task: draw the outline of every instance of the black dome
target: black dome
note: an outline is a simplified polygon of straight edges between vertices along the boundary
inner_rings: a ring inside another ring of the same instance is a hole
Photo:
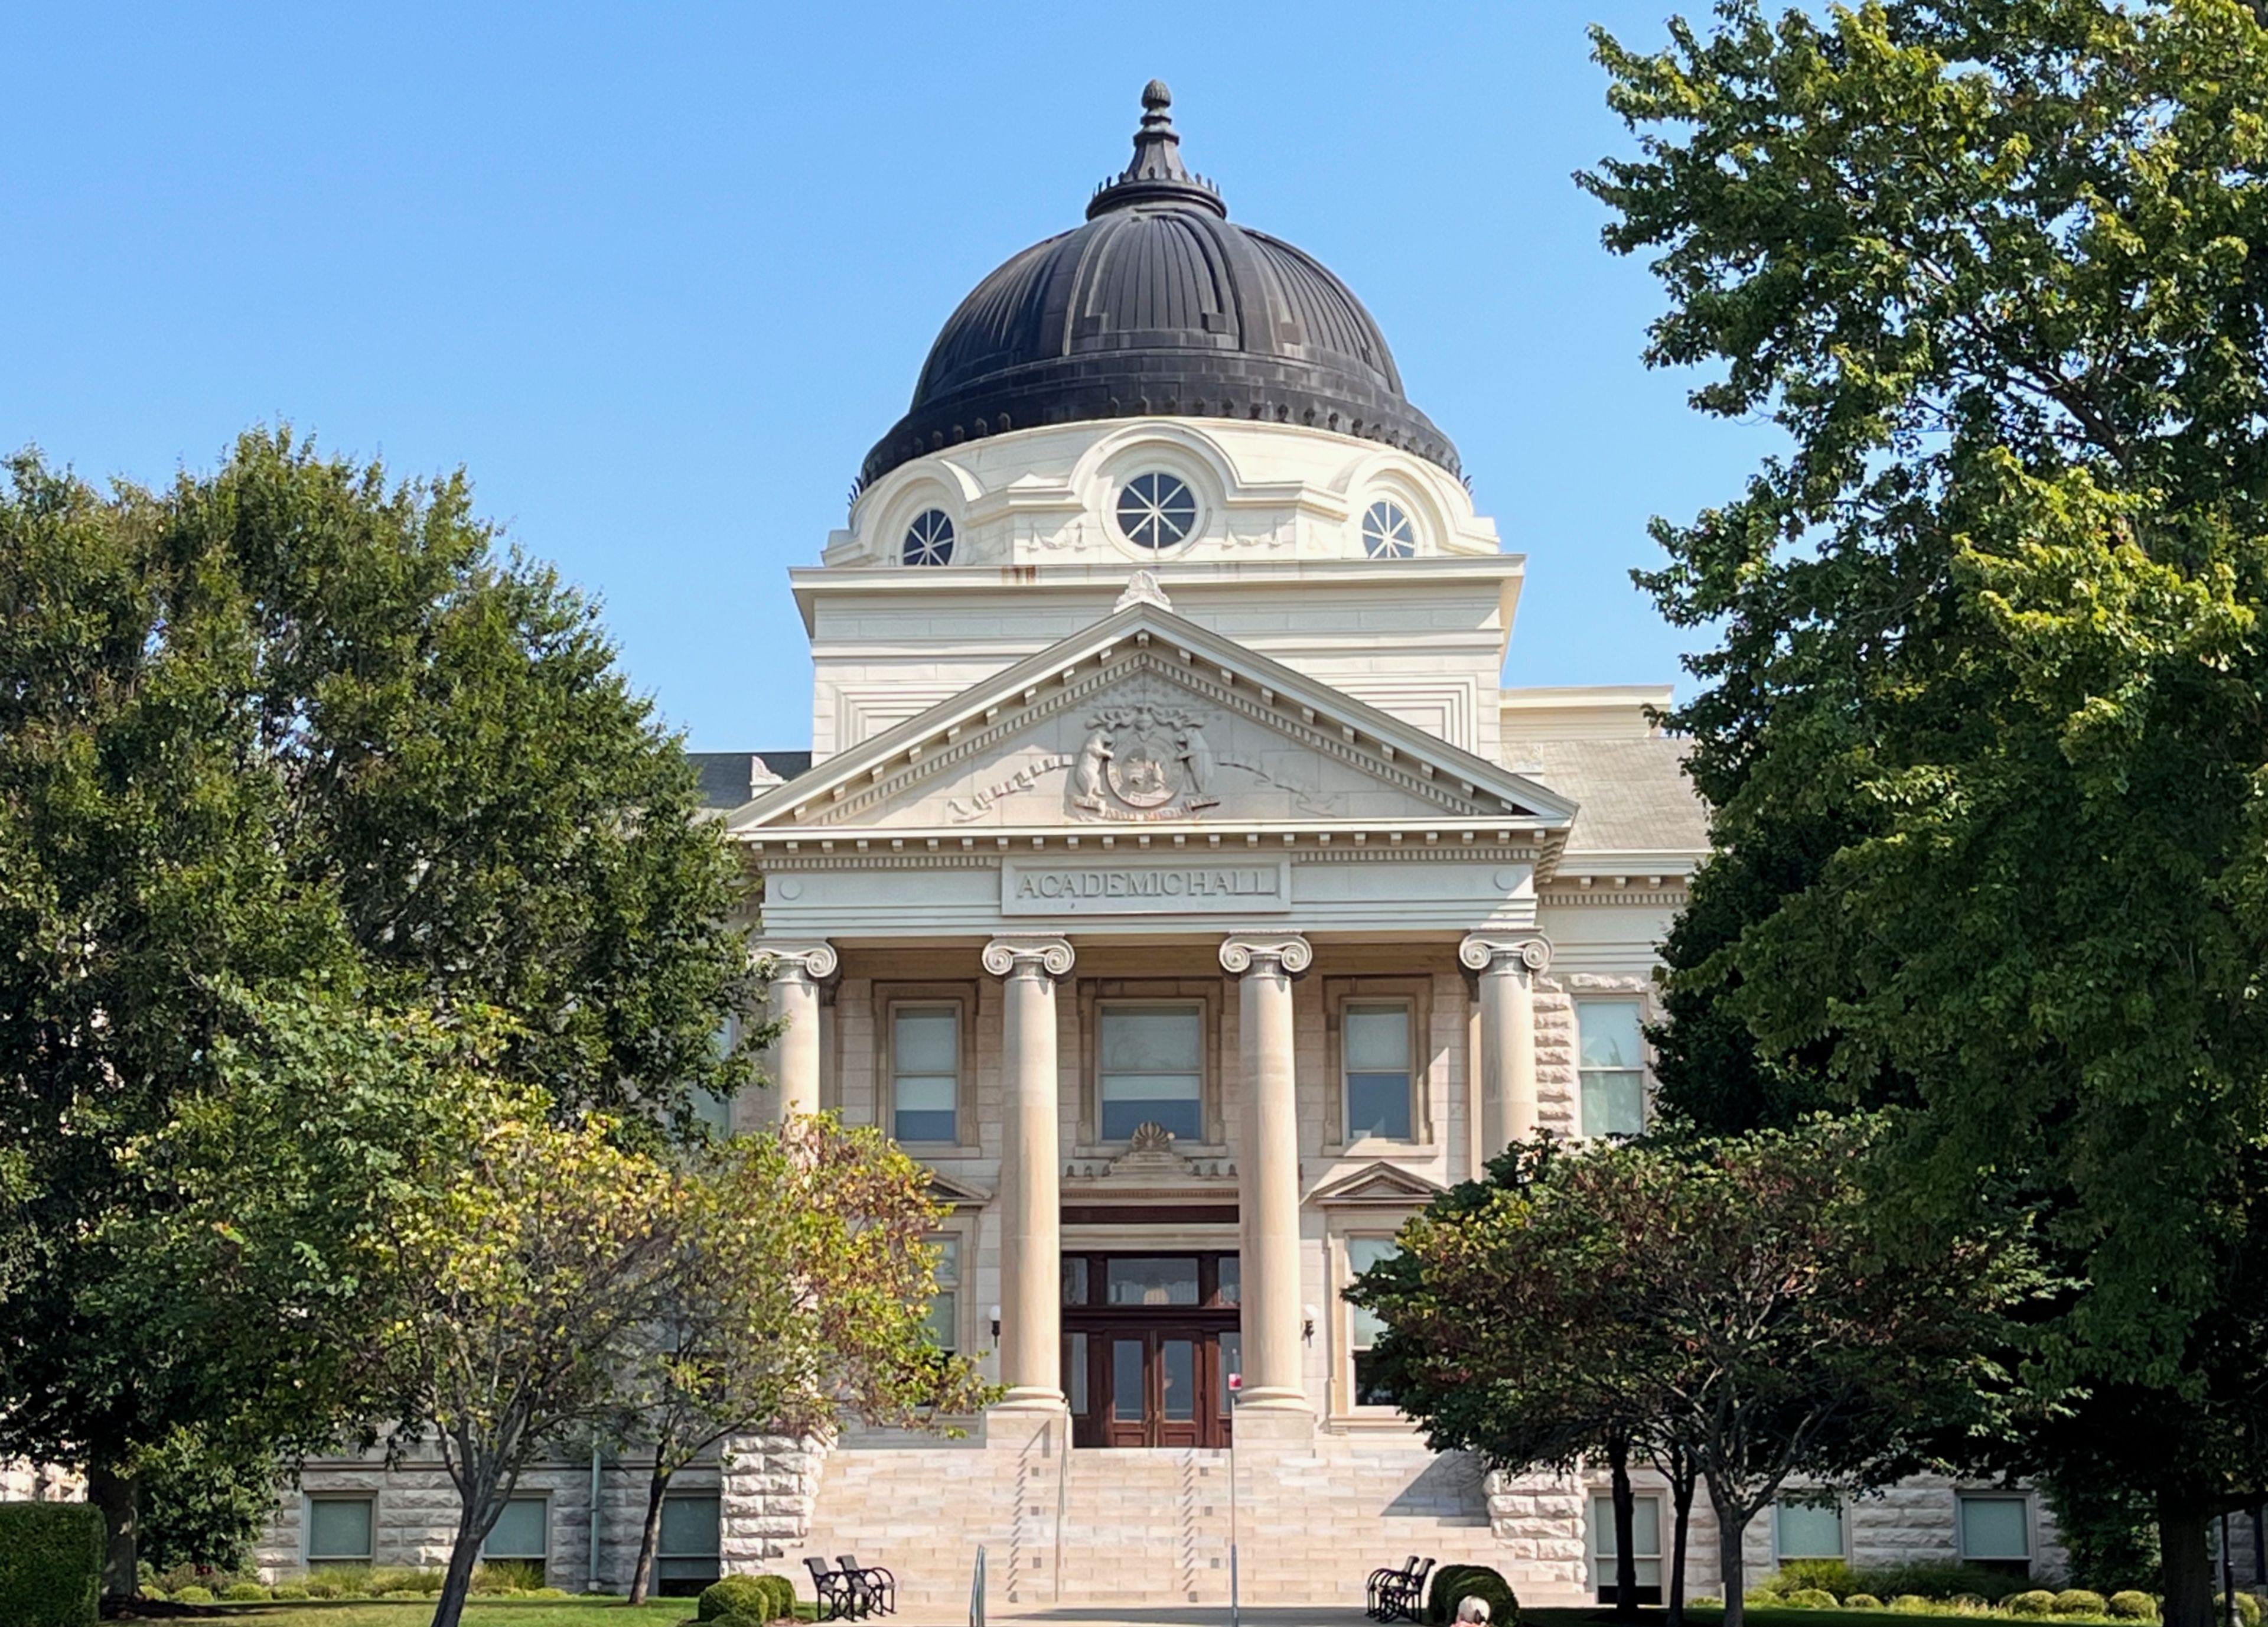
[[[860,472],[860,489],[905,462],[954,443],[1042,425],[1155,415],[1251,418],[1307,425],[1393,444],[1458,473],[1455,447],[1408,399],[1380,328],[1346,286],[1317,262],[1283,240],[1231,223],[1216,189],[1182,167],[1165,85],[1153,80],[1143,94],[1145,111],[1129,168],[1097,190],[1084,226],[1026,249],[985,278],[949,318],[928,357],[909,411],[870,452]]]

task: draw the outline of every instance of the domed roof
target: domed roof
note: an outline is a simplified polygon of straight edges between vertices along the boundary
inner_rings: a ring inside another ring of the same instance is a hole
[[[1050,424],[1155,415],[1253,418],[1306,425],[1390,443],[1458,472],[1454,446],[1404,397],[1399,373],[1380,328],[1348,288],[1315,260],[1283,240],[1232,223],[1216,188],[1183,167],[1166,85],[1153,79],[1142,94],[1145,111],[1128,168],[1097,189],[1083,226],[1022,251],[985,278],[947,320],[925,363],[909,411],[870,452],[860,472],[860,489],[909,460],[969,439]]]

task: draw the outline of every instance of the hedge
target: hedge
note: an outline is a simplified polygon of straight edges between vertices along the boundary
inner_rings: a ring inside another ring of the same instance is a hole
[[[1428,1618],[1435,1624],[1453,1622],[1459,1602],[1467,1596],[1478,1596],[1490,1606],[1491,1627],[1518,1627],[1520,1618],[1517,1601],[1508,1583],[1498,1572],[1485,1566],[1453,1564],[1441,1566],[1433,1572],[1429,1595]]]
[[[14,1627],[90,1627],[98,1621],[102,1568],[107,1538],[100,1512],[85,1504],[36,1503],[0,1503],[0,1620]]]

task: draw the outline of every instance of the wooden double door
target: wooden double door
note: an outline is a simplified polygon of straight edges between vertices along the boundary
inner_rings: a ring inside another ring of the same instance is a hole
[[[1094,1295],[1065,1293],[1064,1369],[1072,1416],[1074,1446],[1137,1447],[1226,1446],[1232,1428],[1227,1375],[1240,1371],[1241,1340],[1232,1255],[1225,1273],[1215,1257],[1203,1257],[1200,1294],[1160,1294],[1154,1286],[1159,1278],[1175,1283],[1179,1259],[1092,1257]],[[1120,1276],[1120,1263],[1148,1271],[1150,1291],[1139,1297],[1100,1291]]]

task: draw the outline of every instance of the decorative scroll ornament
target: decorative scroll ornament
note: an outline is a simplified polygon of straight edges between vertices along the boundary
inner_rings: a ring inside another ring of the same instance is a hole
[[[1188,1176],[1196,1172],[1192,1162],[1174,1150],[1173,1133],[1153,1120],[1137,1126],[1130,1138],[1127,1150],[1109,1164],[1108,1172],[1110,1176]]]
[[[1550,940],[1539,935],[1515,938],[1474,933],[1465,937],[1459,945],[1460,963],[1476,973],[1484,973],[1501,963],[1503,958],[1516,956],[1520,963],[1530,975],[1544,973],[1550,966],[1552,950]]]
[[[1170,601],[1152,571],[1145,568],[1135,571],[1130,578],[1126,588],[1114,606],[1114,613],[1122,612],[1136,605],[1145,604],[1166,610],[1171,610]]]
[[[770,962],[769,976],[776,980],[782,977],[799,978],[816,982],[832,976],[839,965],[839,958],[833,945],[824,942],[794,942],[777,940],[757,940],[751,944],[752,956],[759,964]]]
[[[988,974],[1003,978],[1027,973],[1057,979],[1069,975],[1076,957],[1069,941],[1056,937],[1030,939],[997,938],[987,943],[982,954],[982,963]]]
[[[1222,967],[1232,974],[1243,975],[1258,964],[1263,972],[1272,967],[1291,977],[1306,972],[1312,962],[1312,948],[1303,936],[1233,936],[1225,941],[1219,953]]]

